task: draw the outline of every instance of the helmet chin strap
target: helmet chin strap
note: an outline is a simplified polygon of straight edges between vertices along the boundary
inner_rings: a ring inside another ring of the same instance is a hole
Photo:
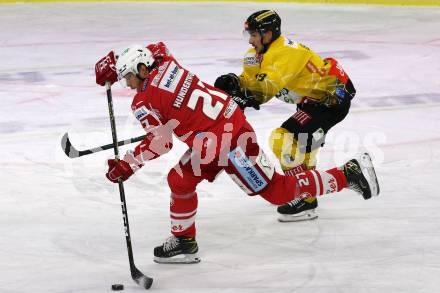
[[[262,51],[259,53],[262,54],[266,53],[266,51],[267,51],[269,47],[272,42],[272,39],[269,43],[265,44],[263,42],[263,33],[260,31],[261,43],[263,47]]]
[[[272,31],[272,36],[270,42],[266,44],[263,44],[263,34],[261,31],[259,32],[261,37],[261,42],[263,46],[263,49],[261,53],[259,54],[263,54],[266,53],[266,52],[271,44],[277,39],[278,39],[278,37],[274,39],[273,37],[273,33]]]
[[[269,47],[270,43],[268,44],[263,44],[263,48],[261,54],[262,54],[266,53]]]

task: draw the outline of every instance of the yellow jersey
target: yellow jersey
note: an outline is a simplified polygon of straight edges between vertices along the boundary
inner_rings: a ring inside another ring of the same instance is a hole
[[[257,54],[254,48],[248,50],[243,60],[243,73],[239,76],[241,87],[252,92],[255,97],[260,103],[264,103],[275,97],[285,102],[295,104],[307,102],[317,102],[328,106],[340,103],[337,95],[339,90],[345,90],[344,84],[347,82],[348,77],[334,59],[323,59],[307,47],[297,42],[292,41],[284,36],[281,36],[271,43],[265,54]]]

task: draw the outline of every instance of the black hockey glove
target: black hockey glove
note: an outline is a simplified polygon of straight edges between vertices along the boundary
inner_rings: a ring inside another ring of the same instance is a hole
[[[229,94],[232,98],[240,107],[243,111],[247,107],[252,107],[257,110],[260,110],[259,104],[253,97],[252,95],[243,93],[242,88],[241,90],[239,79],[237,75],[233,73],[228,73],[230,74],[222,75],[215,80],[214,86],[224,91]],[[246,93],[250,93],[249,91]]]
[[[222,75],[217,78],[214,84],[215,87],[220,89],[233,96],[233,95],[237,95],[237,93],[241,93],[241,89],[239,80],[238,76],[233,73],[229,73],[229,74]]]
[[[260,109],[260,105],[256,100],[251,97],[247,97],[243,95],[242,96],[234,95],[236,96],[232,96],[232,98],[239,106],[243,111],[246,107],[252,107],[256,110],[258,110]]]

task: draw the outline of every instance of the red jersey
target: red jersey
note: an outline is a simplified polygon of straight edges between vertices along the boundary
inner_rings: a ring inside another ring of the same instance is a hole
[[[196,75],[183,68],[171,55],[165,55],[161,61],[160,65],[150,72],[149,77],[142,84],[132,102],[132,109],[134,114],[148,134],[146,139],[134,150],[136,156],[142,153],[143,160],[153,159],[168,151],[171,146],[171,132],[191,148],[193,148],[195,140],[216,137],[217,153],[220,146],[223,133],[231,133],[234,138],[245,122],[245,117],[231,97],[222,91],[201,81]],[[151,147],[153,140],[159,141],[160,147]],[[143,152],[154,151],[153,155],[145,156]]]

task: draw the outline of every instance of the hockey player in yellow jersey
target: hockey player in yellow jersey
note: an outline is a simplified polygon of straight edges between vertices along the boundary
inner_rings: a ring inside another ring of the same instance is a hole
[[[215,86],[231,94],[242,109],[249,107],[259,109],[259,105],[268,102],[271,98],[276,98],[290,104],[297,104],[297,109],[280,127],[273,130],[269,139],[269,143],[285,174],[294,176],[308,169],[314,169],[316,165],[316,157],[319,150],[324,144],[325,136],[329,129],[344,119],[349,111],[351,100],[355,95],[356,91],[350,79],[335,59],[331,58],[323,59],[307,47],[281,35],[281,20],[278,14],[272,10],[263,10],[254,13],[248,17],[245,23],[245,31],[253,48],[248,50],[243,60],[243,71],[240,76],[230,73],[217,78]],[[316,198],[303,198],[278,207],[279,221],[291,221],[310,220],[317,217],[315,210],[318,205]]]

